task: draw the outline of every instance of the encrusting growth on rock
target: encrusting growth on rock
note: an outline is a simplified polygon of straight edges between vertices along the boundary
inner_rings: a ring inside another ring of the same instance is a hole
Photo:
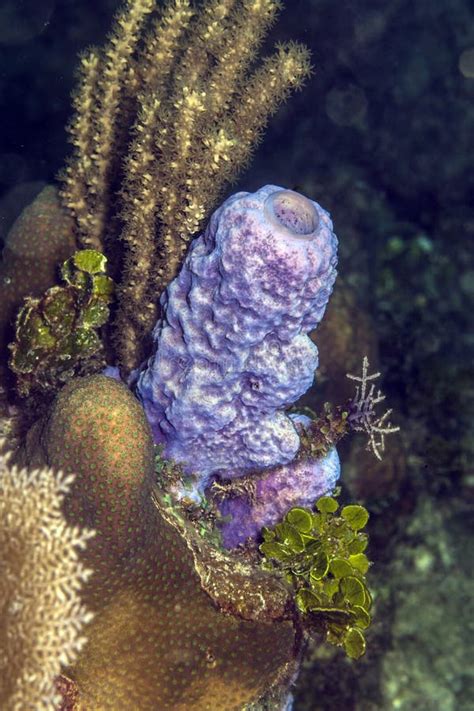
[[[257,51],[281,4],[276,0],[208,0],[196,11],[188,0],[170,0],[157,16],[155,0],[130,0],[118,15],[107,44],[101,49],[92,49],[82,57],[77,91],[74,100],[75,113],[69,128],[74,151],[63,176],[62,199],[76,219],[81,246],[103,250],[110,258],[118,237],[124,249],[115,341],[124,372],[138,365],[143,355],[143,343],[157,319],[157,297],[175,275],[190,238],[200,230],[226,186],[247,162],[267,120],[292,89],[298,88],[311,72],[308,49],[295,43],[278,46],[276,52],[254,68]]]

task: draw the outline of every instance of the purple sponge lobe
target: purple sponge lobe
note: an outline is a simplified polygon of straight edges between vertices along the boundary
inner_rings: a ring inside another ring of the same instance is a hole
[[[282,519],[289,509],[295,506],[312,507],[318,498],[333,490],[340,473],[339,456],[334,448],[323,458],[312,460],[297,460],[261,475],[257,480],[255,502],[243,495],[226,499],[219,506],[221,514],[226,517],[230,517],[230,521],[223,524],[221,530],[223,545],[230,549],[242,544],[249,538],[258,539],[262,526],[272,527]]]

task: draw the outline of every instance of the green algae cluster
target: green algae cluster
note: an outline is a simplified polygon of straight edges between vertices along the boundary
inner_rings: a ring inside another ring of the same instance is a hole
[[[74,222],[60,202],[56,187],[49,185],[40,192],[31,204],[24,209],[8,232],[1,255],[0,266],[0,367],[2,371],[7,361],[7,345],[12,339],[12,325],[25,297],[41,297],[46,290],[56,283],[57,266],[72,255],[77,248],[74,233]]]
[[[94,250],[86,249],[77,252],[63,263],[60,273],[65,285],[50,287],[41,298],[27,297],[17,317],[15,327],[15,340],[9,347],[11,352],[9,366],[16,376],[17,390],[21,397],[28,397],[33,390],[41,393],[54,392],[75,375],[86,375],[101,369],[105,364],[103,346],[97,330],[107,322],[114,286],[112,279],[106,275],[106,257]]]
[[[322,413],[317,413],[308,407],[303,408],[304,414],[307,414],[311,420],[310,426],[300,431],[300,448],[297,457],[319,458],[326,456],[333,447],[346,435],[350,432],[350,426],[348,418],[349,412],[348,407],[334,406],[330,402],[325,402]],[[301,408],[290,408],[290,412],[302,412]]]
[[[296,603],[303,616],[306,629],[311,633],[318,632],[323,634],[327,642],[343,648],[349,657],[356,659],[364,654],[366,646],[364,632],[371,622],[370,611],[372,599],[366,583],[366,575],[370,564],[365,552],[369,538],[363,531],[369,517],[365,508],[358,505],[340,506],[335,497],[325,496],[316,501],[315,510],[297,507],[290,510],[282,521],[272,529],[264,528],[262,532],[264,541],[259,548],[264,558],[264,568],[280,569],[288,582],[294,586]]]

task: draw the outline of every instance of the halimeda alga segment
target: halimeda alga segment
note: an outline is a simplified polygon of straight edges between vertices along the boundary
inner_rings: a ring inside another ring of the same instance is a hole
[[[247,502],[247,508],[236,498],[224,504],[225,513],[237,513],[242,525],[224,528],[224,542],[231,547],[266,525],[277,522],[290,506],[307,504],[332,488],[340,473],[336,451],[315,462],[292,462],[299,448],[298,428],[305,425],[285,413],[285,409],[293,403],[311,386],[318,363],[318,350],[307,335],[322,319],[336,276],[337,244],[329,214],[315,202],[291,190],[269,185],[252,194],[241,192],[227,199],[212,216],[206,231],[192,243],[178,276],[170,284],[161,298],[163,316],[153,331],[154,353],[136,377],[136,390],[150,423],[156,443],[164,444],[164,456],[181,464],[184,472],[193,480],[193,491],[182,488],[182,495],[200,497],[216,475],[232,480],[260,470],[256,509]]]

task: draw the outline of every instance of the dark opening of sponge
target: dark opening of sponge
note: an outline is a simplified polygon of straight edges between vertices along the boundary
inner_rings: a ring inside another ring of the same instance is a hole
[[[290,190],[282,190],[271,194],[267,200],[266,207],[278,223],[296,235],[310,235],[315,231],[318,225],[319,219],[316,209],[311,201],[304,196]]]

